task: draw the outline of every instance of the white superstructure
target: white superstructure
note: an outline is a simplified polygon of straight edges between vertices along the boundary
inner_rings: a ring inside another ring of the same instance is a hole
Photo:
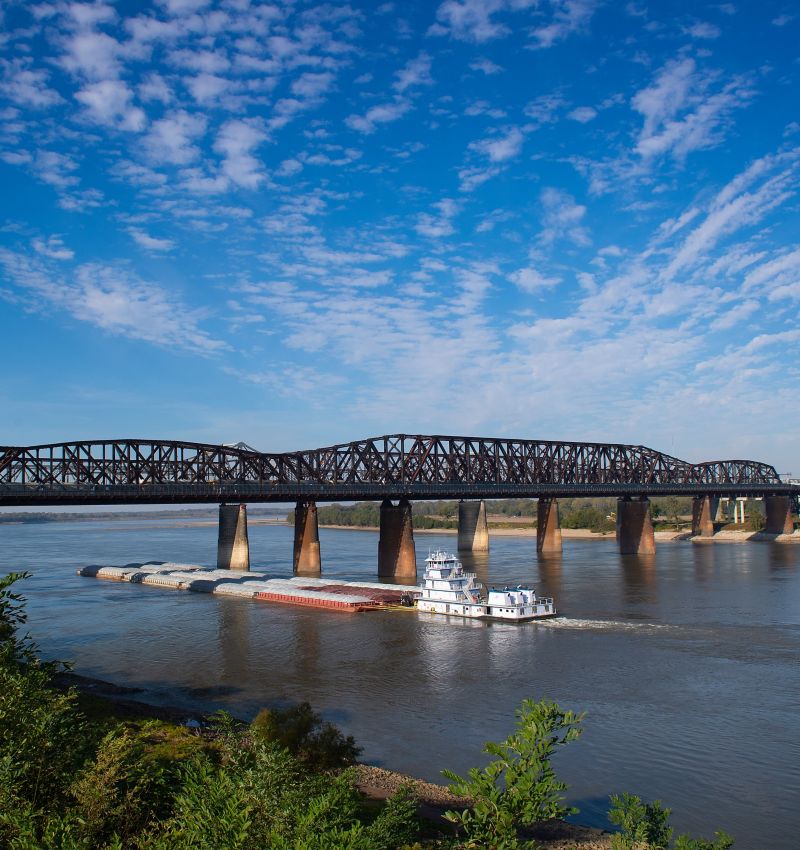
[[[424,581],[416,601],[417,608],[421,611],[473,618],[494,618],[518,621],[553,616],[557,614],[552,598],[538,598],[532,589],[521,587],[513,589],[506,588],[502,590],[490,589],[486,600],[482,597],[480,584],[476,583],[475,574],[465,572],[461,563],[455,556],[442,551],[437,551],[427,556]]]

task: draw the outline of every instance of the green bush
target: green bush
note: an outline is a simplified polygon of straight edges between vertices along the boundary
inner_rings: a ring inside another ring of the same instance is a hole
[[[711,841],[686,835],[679,836],[674,843],[670,845],[673,829],[667,825],[671,810],[663,807],[660,801],[649,803],[643,802],[640,797],[626,793],[611,796],[611,808],[609,812],[609,820],[620,828],[620,832],[612,835],[612,850],[668,850],[671,846],[673,850],[730,850],[734,843],[733,838],[721,831],[715,832],[715,839]]]
[[[307,701],[285,709],[262,709],[251,724],[251,733],[255,741],[266,743],[276,743],[287,750],[309,769],[319,771],[340,768],[353,764],[361,751],[351,736],[345,736],[333,725],[324,721],[318,713],[314,711]]]
[[[447,811],[445,818],[457,825],[466,840],[465,847],[486,847],[495,850],[514,850],[521,847],[536,847],[534,842],[520,842],[517,829],[551,819],[565,816],[576,811],[563,805],[563,794],[567,786],[557,778],[551,764],[551,758],[557,748],[578,738],[583,715],[561,710],[555,702],[525,700],[517,711],[517,730],[502,743],[485,743],[484,751],[493,758],[485,768],[471,768],[466,779],[448,770],[442,772],[449,780],[452,793],[473,799],[473,807],[460,811]]]

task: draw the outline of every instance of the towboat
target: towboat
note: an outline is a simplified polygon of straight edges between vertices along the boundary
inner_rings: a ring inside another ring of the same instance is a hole
[[[471,618],[496,619],[515,621],[523,621],[556,616],[557,612],[552,598],[538,597],[533,589],[521,586],[514,588],[490,589],[486,598],[482,593],[482,585],[476,582],[476,574],[465,572],[461,563],[454,555],[438,550],[427,557],[423,583],[416,598],[416,606],[419,611]]]

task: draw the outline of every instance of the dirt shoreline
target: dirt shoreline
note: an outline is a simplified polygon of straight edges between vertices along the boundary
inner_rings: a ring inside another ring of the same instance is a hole
[[[603,532],[594,532],[588,529],[562,529],[561,533],[563,539],[602,540],[615,539],[615,531]],[[490,524],[489,531],[490,537],[536,538],[536,527],[506,528],[493,528]],[[689,539],[691,532],[683,531],[660,530],[655,532],[656,541],[668,541]],[[352,526],[319,524],[321,529],[349,531],[379,532],[379,528],[372,526]],[[439,534],[454,536],[458,533],[457,529],[420,529],[414,528],[414,535],[435,535]]]
[[[135,697],[143,692],[140,688],[119,685],[103,680],[85,676],[69,671],[56,674],[55,685],[66,690],[71,687],[82,693],[109,704],[111,714],[119,719],[138,720],[157,719],[185,726],[189,721],[207,723],[212,715],[169,706],[155,705]],[[370,800],[384,801],[404,785],[412,785],[418,800],[418,812],[421,817],[446,828],[450,825],[443,819],[443,813],[450,809],[469,805],[469,800],[452,794],[446,787],[384,768],[360,763],[356,765],[356,783],[359,791]],[[526,833],[540,841],[546,850],[610,850],[611,834],[600,829],[561,821],[551,821],[538,825]]]

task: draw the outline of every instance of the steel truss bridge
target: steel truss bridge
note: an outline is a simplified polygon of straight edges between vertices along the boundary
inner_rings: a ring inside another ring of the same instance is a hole
[[[259,502],[408,499],[685,495],[745,496],[798,495],[800,488],[782,482],[773,466],[749,460],[730,460],[692,464],[643,446],[615,444],[396,434],[306,451],[264,454],[244,445],[228,446],[176,441],[126,439],[61,443],[23,447],[0,446],[0,505],[183,503],[238,501]]]

